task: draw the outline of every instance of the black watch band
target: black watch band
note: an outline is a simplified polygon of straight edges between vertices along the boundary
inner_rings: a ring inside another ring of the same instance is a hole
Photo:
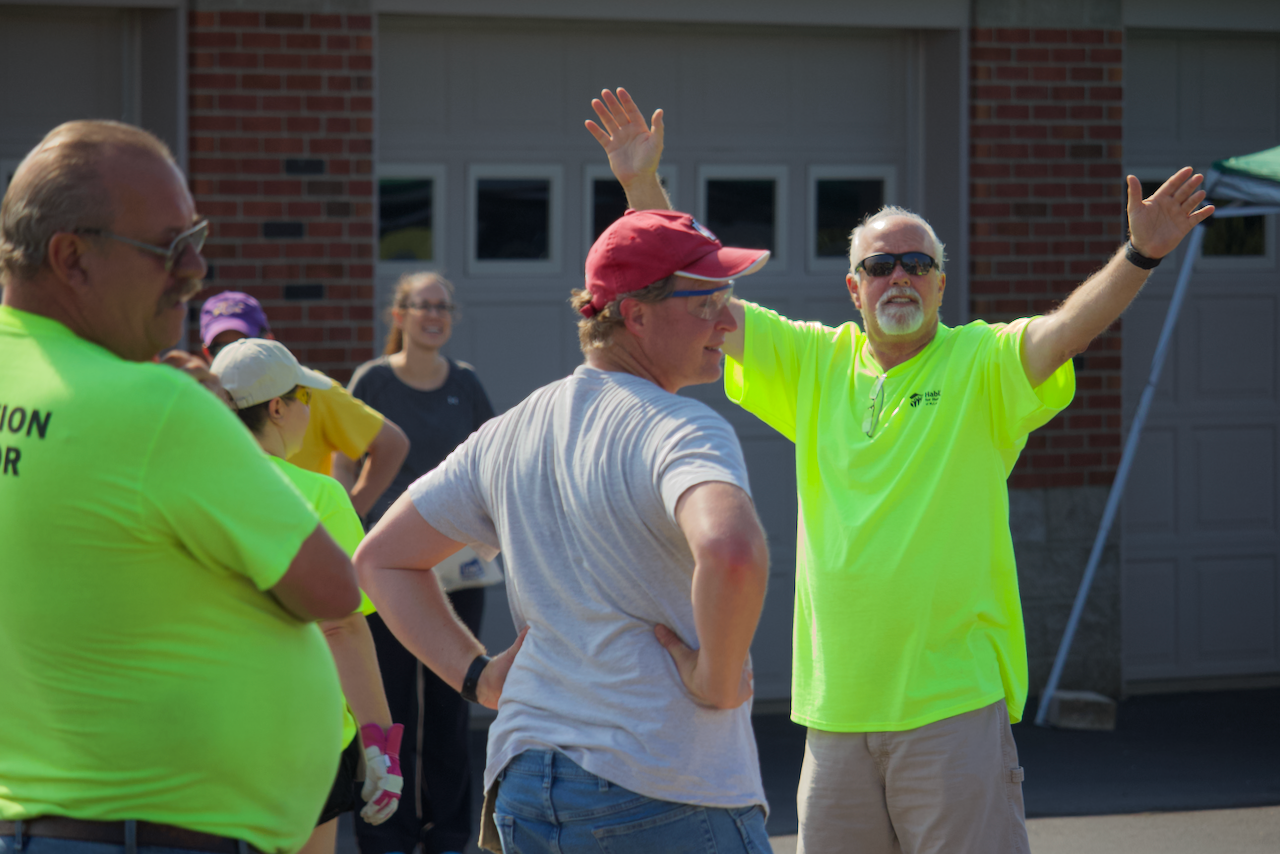
[[[479,703],[476,692],[481,674],[491,659],[488,655],[481,654],[476,657],[470,665],[464,678],[460,692],[461,697],[468,702]]]
[[[1127,261],[1137,267],[1144,270],[1150,270],[1159,265],[1162,259],[1154,259],[1141,254],[1134,246],[1130,240],[1125,244],[1125,256]]]

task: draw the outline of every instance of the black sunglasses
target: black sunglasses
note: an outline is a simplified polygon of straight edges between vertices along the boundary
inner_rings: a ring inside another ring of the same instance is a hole
[[[864,270],[873,277],[882,277],[891,275],[899,262],[907,274],[915,276],[925,275],[936,267],[936,262],[931,256],[920,252],[908,252],[903,254],[882,253],[873,255],[863,259],[855,268],[855,272],[860,269]]]

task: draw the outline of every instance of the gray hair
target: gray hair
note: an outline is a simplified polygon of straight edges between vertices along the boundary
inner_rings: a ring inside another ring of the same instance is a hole
[[[850,233],[850,246],[849,253],[851,274],[855,266],[863,259],[855,257],[858,243],[865,229],[875,223],[888,218],[905,218],[913,221],[922,227],[929,235],[934,245],[933,255],[939,272],[944,272],[946,258],[945,247],[930,224],[920,215],[900,206],[890,205],[864,217],[863,221]]]
[[[644,303],[657,303],[667,298],[677,288],[677,273],[639,290],[619,295],[590,318],[582,317],[580,311],[592,300],[592,294],[585,289],[576,289],[572,291],[570,302],[574,310],[579,313],[578,327],[581,351],[585,354],[592,350],[605,349],[612,344],[616,332],[625,326],[625,320],[620,309],[623,299],[635,299]]]
[[[112,152],[131,149],[149,152],[172,162],[174,158],[165,144],[146,131],[118,121],[70,121],[53,129],[20,163],[0,207],[0,272],[23,280],[36,276],[45,262],[50,240],[56,233],[73,231],[79,228],[110,228],[113,217],[112,199],[102,173],[103,160]]]

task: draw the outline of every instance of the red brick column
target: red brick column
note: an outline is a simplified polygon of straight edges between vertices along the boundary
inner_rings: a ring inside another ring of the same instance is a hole
[[[1122,156],[1122,30],[973,29],[971,37],[971,308],[974,316],[995,322],[1049,311],[1109,258],[1122,239],[1124,226]],[[1076,359],[1077,395],[1069,410],[1032,435],[1009,483],[1015,487],[1110,485],[1120,456],[1120,327],[1119,322]]]
[[[375,218],[373,176],[373,84],[374,45],[371,15],[195,11],[190,14],[190,179],[197,206],[213,223],[205,254],[211,266],[206,297],[223,290],[244,290],[262,301],[275,333],[303,362],[345,380],[357,363],[372,357]]]

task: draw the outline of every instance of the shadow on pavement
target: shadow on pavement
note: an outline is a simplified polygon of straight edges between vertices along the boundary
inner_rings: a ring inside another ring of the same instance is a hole
[[[1013,727],[1021,763],[1026,770],[1024,793],[1028,817],[1100,815],[1280,805],[1280,688],[1133,697],[1120,703],[1115,732],[1082,732],[1036,728],[1031,722],[1036,712],[1036,699],[1029,700],[1023,722]],[[760,714],[753,718],[766,794],[772,807],[767,826],[771,836],[795,834],[798,826],[795,799],[803,756],[805,730],[781,714]],[[474,780],[482,780],[487,730],[472,730]],[[480,792],[474,792],[473,816],[479,816]]]

